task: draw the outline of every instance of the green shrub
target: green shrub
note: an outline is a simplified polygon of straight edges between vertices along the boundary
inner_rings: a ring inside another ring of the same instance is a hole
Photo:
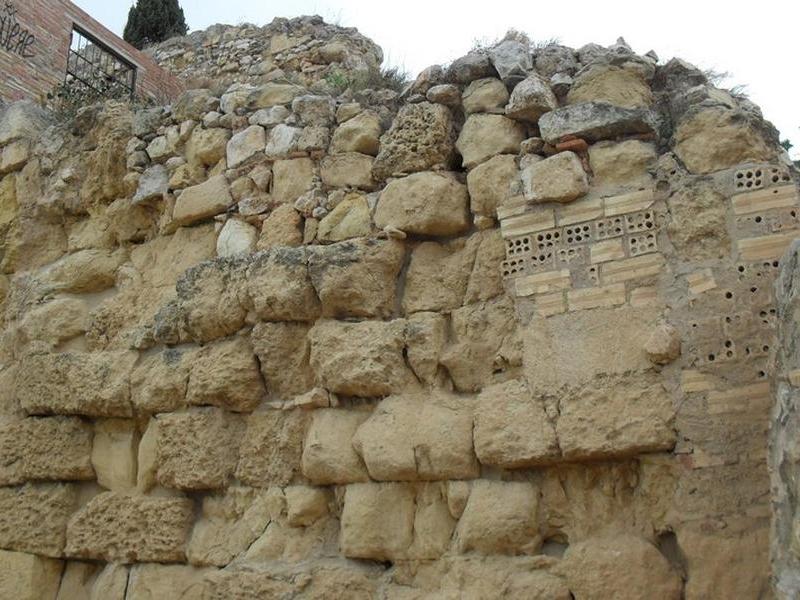
[[[140,49],[147,45],[160,42],[174,36],[186,35],[188,30],[183,11],[177,0],[136,0],[136,4],[130,8],[128,19],[123,36],[127,42]]]

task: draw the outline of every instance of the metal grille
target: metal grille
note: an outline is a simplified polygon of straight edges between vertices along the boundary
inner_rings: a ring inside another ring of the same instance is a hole
[[[136,67],[94,37],[75,25],[72,31],[66,74],[65,86],[71,90],[88,95],[110,98],[133,97],[136,83]]]

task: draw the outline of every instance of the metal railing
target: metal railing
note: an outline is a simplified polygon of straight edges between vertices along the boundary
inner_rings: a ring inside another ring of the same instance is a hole
[[[134,97],[136,82],[136,67],[83,29],[75,25],[72,31],[65,80],[65,87],[89,95],[110,98]]]

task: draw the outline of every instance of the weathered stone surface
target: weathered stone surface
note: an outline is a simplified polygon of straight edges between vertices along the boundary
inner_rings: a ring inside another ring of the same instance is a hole
[[[0,147],[20,138],[34,139],[48,124],[49,119],[46,112],[33,101],[24,100],[9,104],[0,114]]]
[[[521,176],[523,187],[523,192],[526,199],[533,202],[570,202],[586,194],[589,190],[588,178],[580,159],[574,152],[566,151],[541,161],[534,162],[521,171]]]
[[[57,414],[118,417],[131,416],[129,373],[136,358],[135,353],[119,352],[100,353],[69,353],[34,355],[25,358],[17,372],[15,386],[17,397],[22,408],[27,414]]]
[[[0,424],[0,454],[3,458],[0,464],[0,484],[5,486],[21,484],[27,481],[44,480],[81,480],[92,479],[94,475],[91,462],[92,428],[77,418],[63,417],[52,418],[27,418],[16,421],[10,421]]]
[[[137,472],[137,446],[140,439],[133,420],[117,419],[103,419],[95,422],[95,430],[91,454],[92,464],[97,477],[97,483],[105,489],[122,492],[136,488]]]
[[[680,578],[671,568],[665,557],[650,543],[634,535],[616,535],[608,538],[594,538],[570,544],[559,569],[565,573],[569,587],[576,600],[595,598],[607,598],[634,599],[646,597],[655,597],[667,599],[681,598],[682,586]]]
[[[320,303],[309,276],[307,267],[308,255],[307,250],[300,248],[278,248],[255,254],[247,270],[247,291],[257,318],[268,321],[313,321],[320,315]]]
[[[339,125],[333,135],[330,148],[331,154],[355,152],[371,156],[377,156],[379,152],[382,129],[379,117],[374,113],[365,111]]]
[[[392,315],[395,308],[396,282],[405,258],[405,250],[402,243],[394,240],[382,241],[370,239],[361,239],[316,248],[310,255],[309,262],[310,277],[322,305],[322,316],[334,318],[362,317],[385,318]]]
[[[482,391],[475,406],[475,422],[474,439],[476,453],[482,464],[506,468],[524,468],[553,462],[560,454],[554,426],[545,411],[544,403],[532,393],[525,381],[517,380],[491,386]]]
[[[228,168],[236,168],[240,166],[250,159],[264,151],[266,143],[266,134],[264,128],[258,125],[251,125],[250,127],[236,134],[228,141],[226,150],[227,164]]]
[[[680,335],[676,328],[667,323],[659,323],[645,342],[644,348],[649,360],[655,364],[663,365],[668,364],[679,357],[681,352],[681,344]]]
[[[30,143],[25,140],[18,140],[9,144],[0,150],[0,175],[4,175],[21,169],[30,158]]]
[[[363,458],[372,479],[382,481],[469,479],[478,477],[479,471],[472,444],[472,430],[473,424],[471,403],[461,398],[451,397],[440,393],[432,396],[410,395],[392,396],[382,401],[367,421],[360,426],[353,439],[353,445]]]
[[[136,562],[179,562],[185,559],[184,550],[193,517],[193,506],[191,500],[180,498],[163,498],[123,495],[108,491],[95,497],[72,517],[67,528],[67,546],[64,553],[70,557],[127,563]]]
[[[370,397],[383,396],[403,391],[410,387],[415,387],[416,381],[412,371],[407,367],[403,358],[406,322],[402,320],[384,322],[368,321],[357,323],[329,320],[321,320],[316,323],[310,332],[311,348],[311,365],[315,372],[318,384],[335,393],[349,396]]]
[[[451,165],[454,153],[455,127],[452,114],[448,108],[442,105],[423,102],[402,107],[389,130],[381,138],[381,149],[375,160],[373,172],[376,179],[383,180],[395,174],[405,174],[431,170],[435,168],[447,168]]]
[[[335,103],[332,98],[325,96],[304,95],[295,98],[292,103],[292,110],[300,119],[303,124],[307,125],[326,126],[334,121]]]
[[[655,117],[650,111],[643,109],[631,109],[619,107],[603,102],[582,102],[557,109],[547,113],[540,118],[539,123],[542,138],[547,142],[553,144],[568,136],[575,136],[590,142],[616,138],[624,135],[653,133],[656,128]]]
[[[469,115],[463,127],[456,143],[456,147],[462,158],[463,168],[470,169],[498,154],[515,154],[519,151],[521,142],[528,136],[524,126],[502,115],[484,114],[476,114]]]
[[[350,193],[333,210],[320,221],[317,233],[317,239],[321,242],[335,242],[360,237],[367,237],[373,232],[371,211],[367,197],[359,193]]]
[[[668,199],[670,218],[667,224],[667,229],[677,254],[685,260],[697,260],[721,258],[730,255],[731,241],[726,224],[727,214],[726,198],[707,181],[699,180],[677,190]]]
[[[498,114],[503,113],[509,98],[509,93],[504,83],[498,79],[492,78],[486,78],[474,81],[467,86],[462,95],[462,103],[465,114],[469,115],[475,113],[494,113]]]
[[[422,311],[437,311],[448,312],[462,306],[468,283],[470,273],[473,267],[480,236],[476,235],[469,238],[460,238],[447,243],[423,242],[413,250],[407,270],[402,305],[406,314]]]
[[[244,221],[239,219],[229,219],[222,228],[219,234],[217,242],[217,256],[224,257],[249,254],[255,251],[256,246],[259,236],[257,229]]]
[[[409,316],[406,334],[407,352],[408,362],[418,379],[427,384],[432,384],[438,372],[439,364],[439,359],[447,337],[447,320],[445,316],[435,312],[419,312]]]
[[[483,554],[531,554],[538,550],[541,543],[537,514],[539,497],[538,490],[529,482],[506,482],[481,480],[473,483],[465,509],[457,527],[456,536],[458,547],[462,552],[473,551]]]
[[[367,411],[345,410],[332,408],[315,410],[304,444],[302,459],[302,467],[303,475],[316,485],[344,484],[369,481],[369,476],[363,461],[353,446],[353,437],[359,427],[371,414]]]
[[[301,245],[303,239],[301,230],[302,218],[292,205],[286,204],[277,206],[264,221],[262,227],[261,234],[257,244],[257,249],[262,250],[279,246],[295,247]]]
[[[243,107],[249,110],[254,110],[273,107],[273,106],[290,104],[296,97],[302,94],[303,90],[300,86],[287,83],[280,83],[270,82],[253,89],[247,96]]]
[[[60,561],[29,554],[14,552],[0,551],[0,597],[15,600],[51,600],[55,598],[59,590],[63,565]]]
[[[461,93],[459,87],[453,84],[442,84],[431,87],[426,94],[426,98],[429,102],[441,104],[447,106],[456,107],[460,105],[461,101]]]
[[[173,222],[180,226],[191,224],[225,212],[234,202],[230,192],[224,175],[218,175],[208,179],[205,183],[186,188],[176,201],[173,211]]]
[[[613,65],[595,63],[583,69],[575,75],[573,84],[566,97],[566,101],[569,105],[584,102],[604,102],[617,106],[628,108],[648,107],[653,104],[654,99],[652,91],[640,72],[636,70]]]
[[[246,337],[236,337],[203,348],[194,358],[187,387],[187,400],[189,404],[218,406],[230,410],[240,412],[252,410],[267,396],[253,349]]]
[[[69,485],[57,484],[43,484],[35,485],[27,484],[21,487],[0,487],[0,548],[52,557],[60,557],[64,548],[67,522],[77,506],[77,496],[75,488]]]
[[[558,101],[548,83],[539,74],[533,73],[515,86],[510,96],[509,102],[505,109],[506,115],[511,118],[536,124],[542,115],[558,107]]]
[[[210,90],[204,89],[192,89],[184,92],[177,98],[172,108],[173,116],[179,121],[196,120],[200,120],[209,108],[209,104],[213,98]]]
[[[278,124],[270,130],[264,151],[266,156],[271,159],[285,159],[289,157],[292,152],[296,151],[299,139],[302,133],[302,129],[282,124]]]
[[[214,571],[210,569],[195,568],[191,566],[175,565],[142,564],[132,567],[128,580],[126,600],[159,600],[171,598],[179,599],[202,598],[207,587],[204,577]]]
[[[304,323],[259,323],[253,328],[251,339],[267,389],[267,394],[271,399],[288,400],[297,395],[305,393],[313,387],[314,375],[309,364],[310,345],[308,339],[308,331],[310,326]]]
[[[213,167],[226,157],[227,146],[228,142],[231,137],[231,133],[227,129],[217,128],[207,129],[196,127],[187,141],[184,151],[189,167]]]
[[[313,160],[306,158],[293,159],[276,161],[273,166],[273,187],[272,196],[275,204],[294,203],[299,197],[313,186],[315,173]]]
[[[264,530],[283,505],[279,498],[278,510],[274,509],[275,499],[271,491],[239,487],[231,487],[222,494],[206,496],[203,500],[202,515],[194,527],[187,550],[187,557],[190,563],[197,566],[212,566],[223,567],[227,565],[238,555],[246,551]]]
[[[297,527],[304,527],[312,524],[328,513],[329,498],[323,489],[304,485],[300,486],[290,486],[285,489],[287,512],[287,521],[290,526]]]
[[[472,52],[453,61],[447,69],[445,76],[448,81],[461,84],[466,84],[477,79],[496,76],[497,74],[488,55],[481,52]]]
[[[501,79],[510,83],[518,81],[526,77],[533,67],[529,45],[513,39],[507,39],[489,49],[488,54],[491,61],[498,73]]]
[[[504,294],[504,285],[501,265],[506,256],[506,245],[499,229],[490,229],[475,235],[478,240],[478,246],[473,267],[470,275],[464,300],[464,305],[490,300]]]
[[[303,443],[310,414],[302,410],[283,411],[277,410],[263,410],[247,416],[247,429],[240,448],[240,457],[235,476],[244,484],[256,487],[266,487],[272,485],[286,485],[294,480],[295,476],[300,473]]]
[[[628,140],[617,143],[607,142],[600,142],[589,147],[589,160],[593,175],[592,185],[606,187],[628,187],[637,188],[652,185],[652,176],[647,171],[655,166],[657,155],[654,145],[636,140]]]
[[[372,172],[374,159],[367,155],[354,152],[333,154],[324,158],[321,164],[320,176],[323,183],[330,188],[350,187],[367,190],[371,190],[374,186]]]
[[[410,485],[399,483],[358,483],[347,486],[341,520],[340,551],[349,558],[361,558],[375,560],[390,560],[404,556],[413,539],[413,531],[415,511],[415,491]],[[393,506],[392,510],[386,513],[385,506]]]
[[[41,275],[44,285],[52,291],[56,291],[76,293],[85,293],[98,292],[109,288],[114,285],[118,269],[126,259],[124,251],[116,251],[96,249],[86,249],[66,256],[45,269]]]
[[[442,354],[440,362],[448,370],[457,390],[467,392],[479,391],[484,386],[518,367],[521,362],[521,348],[516,332],[516,318],[513,304],[507,296],[483,303],[477,303],[455,310],[451,315],[451,333],[449,342]]]
[[[166,168],[162,165],[155,165],[145,170],[139,180],[137,190],[132,200],[134,204],[147,202],[153,200],[162,200],[169,187],[169,174]]]
[[[186,392],[191,364],[194,357],[194,351],[181,348],[172,348],[145,358],[141,361],[131,375],[131,400],[137,412],[152,413],[173,411],[185,406]]]
[[[465,186],[449,176],[431,172],[415,174],[390,182],[382,192],[375,213],[375,223],[379,228],[392,227],[411,234],[446,236],[462,233],[469,228],[468,209],[468,194]]]
[[[509,188],[518,175],[518,171],[515,157],[511,155],[499,155],[492,158],[471,170],[467,177],[467,183],[470,199],[470,207],[473,214],[496,218],[497,214],[496,210],[510,195]]]
[[[241,419],[217,409],[195,409],[188,412],[165,414],[158,417],[156,448],[157,481],[164,486],[184,490],[221,489],[227,485],[235,470],[238,459],[238,445],[244,430]]]
[[[675,131],[673,140],[675,152],[691,173],[703,174],[729,168],[739,163],[771,161],[775,156],[775,148],[770,146],[749,115],[743,112],[717,106],[700,110],[689,114],[678,125]]]

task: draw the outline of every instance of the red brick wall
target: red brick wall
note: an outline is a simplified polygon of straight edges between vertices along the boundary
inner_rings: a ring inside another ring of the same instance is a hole
[[[0,98],[7,101],[25,98],[41,99],[64,79],[73,24],[78,25],[137,67],[136,95],[151,96],[159,100],[168,101],[178,95],[183,89],[180,82],[161,68],[148,56],[129,45],[68,0],[0,0]],[[17,10],[12,22],[4,8],[9,3]]]

